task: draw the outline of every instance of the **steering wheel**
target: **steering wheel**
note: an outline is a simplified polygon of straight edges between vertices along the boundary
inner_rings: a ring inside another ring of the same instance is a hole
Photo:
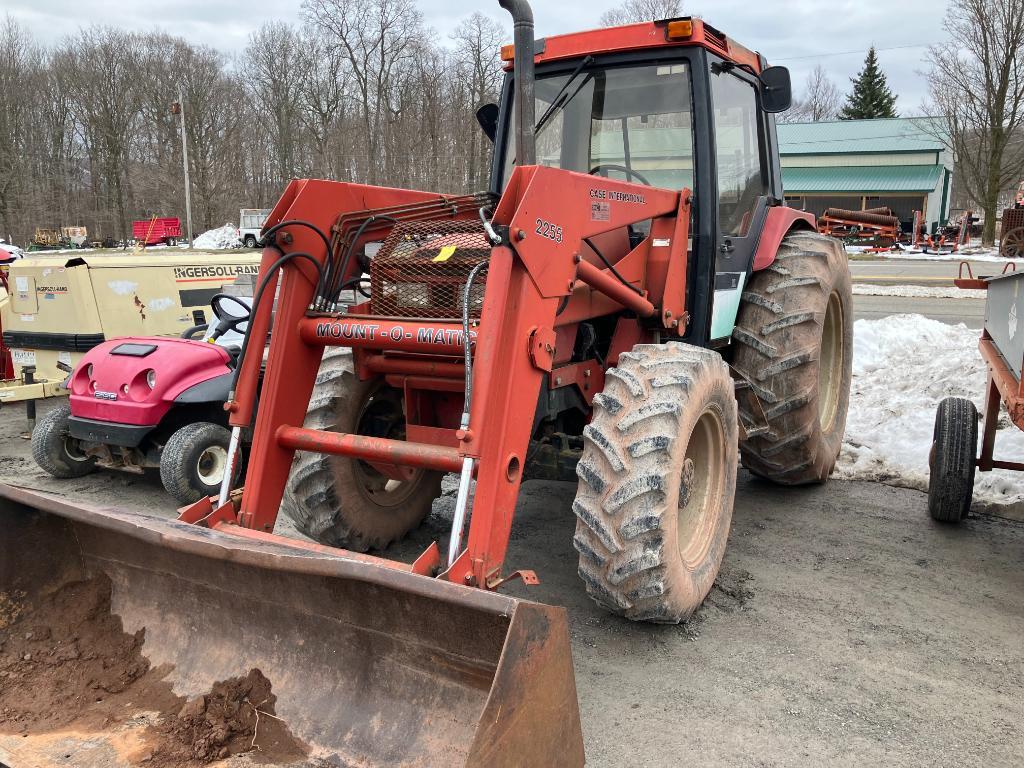
[[[236,296],[222,293],[212,296],[211,303],[212,310],[218,321],[217,325],[210,336],[211,340],[216,340],[231,330],[241,333],[237,327],[250,321],[251,306]],[[244,315],[236,316],[227,312],[224,306],[225,301],[236,304],[244,310]]]
[[[619,171],[627,175],[627,179],[630,176],[634,177],[643,184],[649,186],[653,186],[648,179],[638,172],[623,165],[602,163],[593,167],[589,172],[590,175],[601,175],[607,178],[607,175],[600,173],[602,170],[606,171],[610,170]]]

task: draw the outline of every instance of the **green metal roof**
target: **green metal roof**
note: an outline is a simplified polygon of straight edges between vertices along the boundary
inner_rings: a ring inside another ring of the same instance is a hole
[[[850,192],[861,193],[884,192],[933,192],[941,181],[944,165],[908,165],[904,166],[811,167],[786,167],[782,169],[784,191],[788,194],[830,192]]]
[[[833,121],[779,124],[777,128],[781,154],[785,156],[815,154],[883,153],[939,151],[944,150],[944,144],[935,134],[943,130],[943,123],[940,118],[922,117],[865,120]]]

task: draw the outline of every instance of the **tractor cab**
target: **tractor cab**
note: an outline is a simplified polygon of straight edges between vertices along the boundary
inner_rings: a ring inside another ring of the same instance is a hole
[[[686,304],[705,310],[694,312],[682,339],[696,343],[727,339],[732,332],[743,284],[747,281],[768,208],[783,199],[773,113],[788,109],[791,98],[789,74],[784,67],[767,67],[763,57],[744,48],[700,20],[686,18],[564,35],[536,41],[534,76],[536,164],[637,184],[636,196],[643,196],[642,186],[694,193],[688,250],[693,267]],[[518,162],[513,118],[517,115],[514,46],[507,46],[502,53],[508,67],[500,106],[481,109],[480,123],[495,142],[491,193],[501,194]],[[602,256],[614,265],[651,234],[649,220],[604,235],[595,243]],[[617,201],[599,189],[590,204],[592,220],[606,220]],[[600,263],[593,253],[584,253],[586,260]]]

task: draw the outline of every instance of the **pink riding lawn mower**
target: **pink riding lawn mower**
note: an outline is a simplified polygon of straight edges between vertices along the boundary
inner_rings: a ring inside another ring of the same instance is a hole
[[[216,294],[210,302],[217,321],[211,332],[207,324],[188,329],[182,337],[128,337],[105,342],[87,353],[63,385],[70,391],[68,401],[54,408],[38,422],[32,436],[33,458],[43,470],[58,478],[81,477],[100,467],[142,474],[148,469],[158,468],[165,490],[184,506],[218,493],[228,468],[230,436],[224,406],[232,386],[235,364],[244,342],[244,328],[249,319],[250,303],[234,295]],[[239,448],[232,478],[235,482],[243,472],[243,451]]]

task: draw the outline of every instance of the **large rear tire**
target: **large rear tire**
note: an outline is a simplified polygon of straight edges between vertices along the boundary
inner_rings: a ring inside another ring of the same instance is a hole
[[[949,397],[941,401],[937,409],[929,462],[930,468],[928,492],[928,507],[930,516],[936,521],[948,523],[957,523],[968,516],[972,499],[976,467],[976,455],[978,440],[978,412],[973,402],[964,398]]]
[[[727,366],[717,353],[678,343],[639,346],[620,356],[618,366],[608,371],[604,391],[596,397],[592,422],[584,430],[584,453],[577,467],[579,484],[574,506],[577,522],[574,544],[579,554],[579,573],[591,597],[609,610],[630,619],[675,624],[691,616],[711,590],[723,558],[731,522],[737,471],[737,418],[733,383]]]
[[[282,511],[294,521],[299,530],[317,541],[359,552],[383,548],[417,528],[429,513],[434,499],[440,495],[442,473],[424,470],[411,470],[403,481],[391,479],[364,462],[323,454],[299,452],[295,457],[282,504]],[[377,380],[361,381],[355,376],[350,349],[328,347],[325,351],[305,420],[305,426],[312,429],[404,439],[404,422],[400,393]]]
[[[54,477],[65,479],[81,477],[95,471],[95,458],[88,456],[81,452],[77,441],[69,436],[70,405],[65,401],[52,409],[38,421],[32,434],[31,443],[33,458],[42,469]]]
[[[802,230],[786,236],[779,247],[774,264],[755,274],[744,292],[733,336],[733,365],[737,373],[749,386],[737,392],[740,418],[747,431],[768,426],[766,430],[739,442],[743,465],[758,476],[786,485],[824,482],[832,472],[840,452],[846,424],[852,369],[853,317],[851,280],[846,253],[839,240]]]

